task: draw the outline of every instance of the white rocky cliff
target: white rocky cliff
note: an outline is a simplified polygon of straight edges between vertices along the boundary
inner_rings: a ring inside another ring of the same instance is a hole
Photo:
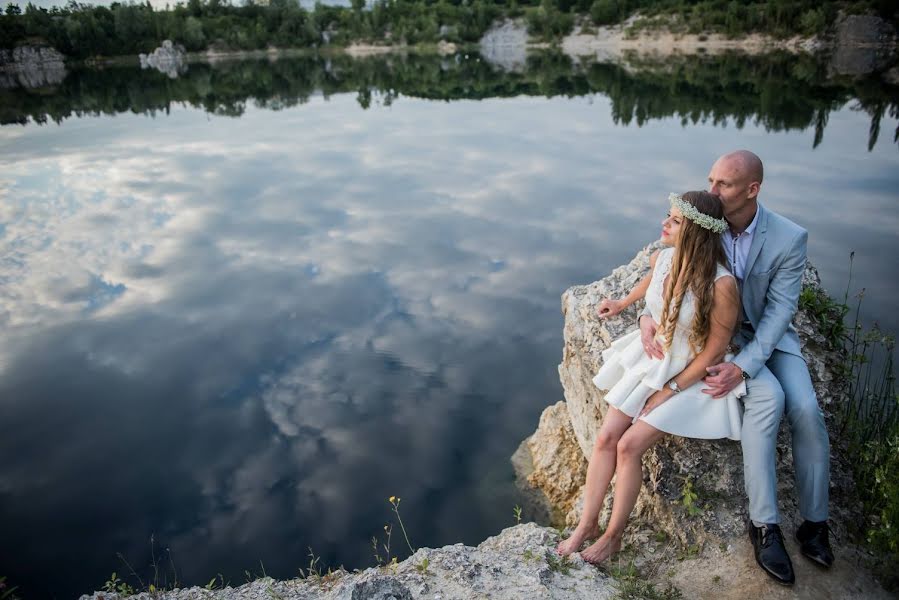
[[[832,439],[831,521],[837,561],[830,571],[821,571],[801,556],[791,536],[801,520],[793,484],[792,455],[787,425],[782,424],[777,451],[777,470],[784,531],[797,573],[797,585],[791,589],[777,587],[756,565],[746,531],[746,512],[740,443],[727,440],[695,440],[668,436],[644,457],[644,483],[625,542],[631,544],[629,559],[665,574],[689,598],[748,598],[758,593],[774,598],[865,598],[888,597],[864,568],[864,553],[850,542],[851,533],[864,525],[844,446],[833,428],[832,411],[843,399],[833,375],[841,357],[817,331],[809,315],[799,311],[794,320]],[[601,352],[616,338],[635,328],[639,305],[605,322],[595,316],[601,298],[623,298],[648,270],[649,247],[601,281],[568,289],[562,297],[562,310],[565,317],[563,358],[558,368],[566,400],[546,409],[536,432],[519,449],[515,463],[524,467],[518,474],[541,493],[547,509],[560,522],[573,527],[580,516],[586,461],[607,406],[591,380],[601,363]],[[809,265],[802,285],[820,287],[817,272]],[[609,518],[611,493],[601,517],[602,525]],[[731,582],[722,590],[720,581]]]

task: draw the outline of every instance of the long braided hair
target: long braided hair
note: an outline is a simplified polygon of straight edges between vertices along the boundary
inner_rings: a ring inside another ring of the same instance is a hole
[[[711,313],[713,305],[715,279],[718,265],[728,266],[720,235],[697,224],[687,218],[683,218],[674,251],[671,269],[663,294],[663,308],[659,330],[666,350],[670,349],[684,295],[689,289],[694,294],[696,308],[688,340],[692,349],[698,353],[704,346],[711,327]],[[697,208],[700,212],[715,218],[723,218],[723,207],[719,198],[711,193],[700,191],[691,191],[683,194],[682,199]]]

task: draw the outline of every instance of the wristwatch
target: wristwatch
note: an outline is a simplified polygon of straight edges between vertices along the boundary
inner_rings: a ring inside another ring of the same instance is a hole
[[[748,373],[741,369],[741,376],[744,381],[745,381],[751,378],[750,377]]]
[[[672,390],[674,394],[680,393],[682,391],[681,390],[677,383],[674,379],[672,379],[668,382],[667,387]]]

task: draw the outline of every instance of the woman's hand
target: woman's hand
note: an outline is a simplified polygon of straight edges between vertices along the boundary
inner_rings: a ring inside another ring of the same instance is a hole
[[[627,305],[621,300],[603,299],[598,306],[597,313],[600,319],[604,319],[618,314],[624,310]]]
[[[652,412],[657,407],[670,399],[672,392],[663,389],[655,392],[651,395],[645,404],[639,416],[644,417]]]
[[[650,315],[644,315],[639,319],[639,324],[642,344],[645,352],[650,358],[663,359],[664,355],[661,345],[657,342],[655,338],[658,326]]]

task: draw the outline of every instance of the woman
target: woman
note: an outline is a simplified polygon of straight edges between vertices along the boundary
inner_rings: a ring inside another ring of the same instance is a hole
[[[739,396],[746,394],[743,384],[725,398],[715,399],[702,392],[706,367],[719,363],[724,357],[739,315],[739,299],[736,281],[727,269],[720,234],[727,225],[719,198],[706,192],[687,192],[681,196],[670,194],[671,209],[662,224],[661,241],[669,247],[650,256],[651,271],[624,300],[604,300],[599,307],[601,317],[613,316],[644,295],[653,319],[659,324],[656,340],[665,349],[661,358],[653,357],[643,345],[639,330],[621,337],[603,352],[603,364],[593,381],[601,389],[608,390],[604,398],[610,405],[599,430],[588,468],[583,516],[573,534],[557,546],[557,552],[564,556],[578,551],[584,541],[599,536],[598,518],[612,475],[617,474],[612,513],[605,533],[580,555],[587,561],[599,564],[620,549],[623,531],[642,484],[642,454],[667,433],[689,437],[739,439],[740,422]]]

